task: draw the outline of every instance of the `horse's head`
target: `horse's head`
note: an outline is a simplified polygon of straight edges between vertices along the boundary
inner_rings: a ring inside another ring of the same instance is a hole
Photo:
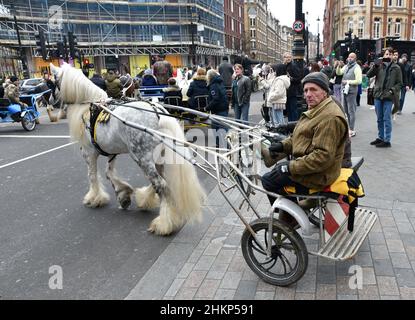
[[[108,99],[106,92],[96,86],[83,74],[81,70],[72,67],[71,65],[65,63],[60,67],[50,64],[51,71],[55,78],[55,84],[60,93],[60,97],[63,103],[71,104],[80,103],[98,102],[99,101]]]

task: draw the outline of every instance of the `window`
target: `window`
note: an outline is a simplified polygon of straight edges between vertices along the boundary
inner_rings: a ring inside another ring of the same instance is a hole
[[[359,0],[359,5],[361,5],[361,6],[365,4],[365,1],[363,0]]]
[[[230,1],[231,5],[231,11],[233,14],[234,10],[234,1],[232,0]]]
[[[358,29],[358,36],[359,38],[363,38],[364,36],[364,20],[360,20],[359,22]]]
[[[388,0],[388,6],[391,7],[393,6],[393,0]]]
[[[354,4],[354,0],[349,0],[349,6],[353,6]]]
[[[392,28],[393,20],[392,18],[388,18],[387,33],[387,35],[391,36],[392,34]]]
[[[396,19],[395,28],[395,35],[397,36],[401,36],[401,19]]]
[[[251,27],[255,27],[256,25],[256,19],[254,18],[250,18],[250,25]]]
[[[382,0],[374,0],[374,6],[382,6]]]
[[[415,19],[412,23],[411,34],[411,39],[414,40],[415,40]]]
[[[347,30],[349,31],[350,29],[353,33],[354,27],[353,20],[348,20]]]
[[[399,7],[403,7],[403,0],[396,0],[396,6]]]
[[[376,39],[380,38],[380,18],[375,18],[374,23],[374,30],[373,28],[374,32],[373,37]]]

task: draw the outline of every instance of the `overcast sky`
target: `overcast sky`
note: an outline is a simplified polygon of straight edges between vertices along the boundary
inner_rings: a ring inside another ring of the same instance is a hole
[[[283,25],[287,25],[292,27],[295,20],[295,0],[268,0],[268,4],[269,10],[273,13],[276,18],[280,20]],[[317,32],[317,18],[320,17],[319,30],[320,28],[320,34],[322,34],[323,24],[323,19],[326,0],[303,0],[303,11],[304,13],[308,12],[308,18],[310,26],[308,30],[314,34],[318,33]]]

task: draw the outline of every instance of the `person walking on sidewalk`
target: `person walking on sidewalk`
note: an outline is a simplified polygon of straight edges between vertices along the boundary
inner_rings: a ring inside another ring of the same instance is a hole
[[[341,70],[344,66],[344,62],[341,60],[337,60],[334,65],[333,73],[332,74],[331,78],[334,78],[333,92],[335,97],[337,101],[342,102],[342,85],[343,75],[338,75],[336,71],[338,67]]]
[[[287,76],[286,67],[284,64],[278,64],[272,66],[270,75],[267,80],[263,79],[261,81],[264,87],[267,91],[267,98],[266,102],[270,109],[270,116],[272,121],[275,125],[284,123],[284,116],[283,112],[286,107],[287,95],[287,91],[290,86],[290,78]]]
[[[232,78],[234,71],[232,64],[228,62],[230,61],[229,60],[227,56],[223,57],[223,61],[219,66],[219,73],[221,76],[223,80],[226,90],[229,99],[230,97],[231,99],[232,83],[233,79]]]
[[[232,104],[234,108],[235,112],[235,120],[242,120],[248,122],[249,118],[250,101],[252,89],[251,81],[249,77],[243,75],[244,70],[242,65],[236,64],[234,69],[235,71],[235,78],[232,85]]]
[[[209,93],[208,102],[206,109],[206,111],[210,112],[214,115],[226,117],[228,116],[228,106],[229,106],[227,97],[226,90],[223,79],[219,73],[212,69],[207,72],[207,81]],[[221,126],[221,124],[212,120],[212,129],[215,130],[215,134],[216,148],[222,147],[226,147],[225,141],[225,137],[227,129],[226,127]]]
[[[377,61],[368,72],[367,75],[369,78],[376,77],[374,93],[375,103],[375,108],[377,116],[378,130],[378,138],[372,142],[370,144],[380,148],[391,148],[392,122],[392,107],[395,96],[399,94],[402,86],[402,74],[398,65],[392,62],[393,49],[391,48],[384,49],[383,59]]]
[[[287,91],[287,100],[286,107],[287,111],[288,121],[298,121],[299,118],[297,104],[297,96],[300,91],[301,93],[301,72],[297,66],[293,63],[293,59],[291,53],[286,52],[283,57],[286,67],[287,73],[290,79],[290,87]]]
[[[399,107],[399,111],[396,114],[401,115],[403,110],[404,105],[406,96],[406,94],[410,89],[412,85],[412,69],[408,62],[408,58],[407,54],[403,54],[401,58],[402,62],[397,64],[400,66],[402,74],[403,87],[402,87],[400,95]]]
[[[343,97],[343,105],[348,119],[350,131],[350,136],[353,137],[356,135],[355,127],[356,115],[357,102],[356,102],[358,91],[358,87],[362,82],[362,71],[360,67],[357,63],[357,57],[355,53],[350,53],[350,54],[347,60],[347,65],[342,68],[338,67],[336,71],[337,75],[343,75],[342,85]]]

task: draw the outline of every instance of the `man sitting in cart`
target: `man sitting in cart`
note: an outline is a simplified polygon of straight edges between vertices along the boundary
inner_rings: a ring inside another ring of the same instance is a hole
[[[346,118],[341,110],[330,96],[329,91],[329,79],[322,73],[316,72],[308,75],[302,81],[305,97],[308,107],[308,111],[303,113],[291,137],[281,142],[273,143],[270,148],[270,153],[283,153],[293,156],[292,160],[280,162],[273,170],[262,177],[262,183],[265,190],[274,193],[284,195],[286,194],[284,187],[294,186],[299,194],[307,194],[309,189],[321,190],[334,183],[341,173],[345,144],[348,137],[348,126]],[[281,213],[279,219],[293,226],[297,223],[289,214]],[[271,206],[276,199],[269,196]]]

